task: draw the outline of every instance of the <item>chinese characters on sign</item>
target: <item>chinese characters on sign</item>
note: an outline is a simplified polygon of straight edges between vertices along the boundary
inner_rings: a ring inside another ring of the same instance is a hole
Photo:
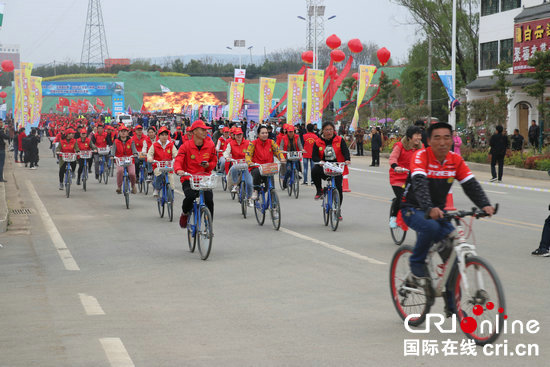
[[[438,355],[447,356],[477,356],[477,353],[475,341],[470,339],[462,339],[461,342],[449,339],[440,342],[434,340],[404,339],[404,356],[434,356]]]
[[[532,72],[535,70],[528,65],[528,61],[533,57],[536,51],[540,51],[544,52],[548,50],[550,45],[550,18],[542,19],[523,23],[515,24],[514,33],[513,71],[513,73],[519,73]]]
[[[307,103],[306,124],[315,123],[320,127],[322,122],[323,100],[324,84],[323,86],[324,76],[324,70],[318,70],[308,69],[307,74]]]
[[[288,92],[287,115],[287,123],[294,125],[301,123],[302,96],[304,79],[304,75],[288,75]]]

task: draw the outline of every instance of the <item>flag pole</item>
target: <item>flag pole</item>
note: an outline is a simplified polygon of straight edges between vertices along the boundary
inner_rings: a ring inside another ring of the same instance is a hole
[[[452,7],[453,5],[452,20],[452,51],[451,60],[452,64],[451,68],[452,74],[452,86],[455,100],[458,96],[456,89],[456,45],[457,41],[456,28],[457,19],[456,8],[456,0],[453,0]],[[457,109],[453,108],[450,113],[450,117],[449,122],[454,130],[456,127],[456,110]]]

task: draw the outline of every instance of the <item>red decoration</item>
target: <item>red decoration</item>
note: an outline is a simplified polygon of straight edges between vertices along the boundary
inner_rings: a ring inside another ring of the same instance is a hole
[[[4,99],[5,98],[7,97],[7,93],[5,91],[1,91],[3,92],[0,92],[0,98]]]
[[[377,51],[377,56],[379,61],[382,66],[386,65],[391,55],[390,51],[388,50],[384,47],[383,47]]]
[[[341,44],[341,41],[339,37],[334,34],[327,38],[326,43],[329,48],[333,50],[338,48]]]
[[[395,79],[392,83],[394,86],[399,87],[401,86],[400,81],[397,79]]]
[[[12,61],[10,60],[3,60],[1,64],[2,70],[5,72],[12,72],[14,69],[14,65]]]
[[[338,49],[334,49],[336,50],[331,51],[330,56],[333,61],[337,63],[341,62],[345,59],[345,55],[343,51]]]
[[[307,51],[303,52],[301,56],[302,56],[302,60],[304,63],[311,64],[313,63],[314,56],[313,51]]]
[[[355,80],[358,80],[359,78],[359,73],[355,72],[357,73],[353,73],[352,76]]]
[[[348,46],[349,50],[353,53],[359,53],[363,51],[363,46],[360,40],[358,39],[353,39],[349,41],[348,42]]]

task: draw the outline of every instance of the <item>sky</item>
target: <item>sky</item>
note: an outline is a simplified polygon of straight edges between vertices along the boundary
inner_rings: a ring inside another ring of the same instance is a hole
[[[225,48],[233,45],[233,40],[244,39],[247,47],[252,46],[252,55],[262,55],[279,49],[302,47],[305,51],[307,23],[296,16],[306,16],[306,0],[157,0],[153,1],[137,0],[102,0],[102,9],[110,58],[146,58],[195,54],[230,54],[234,52]],[[80,62],[88,0],[0,0],[5,3],[4,23],[0,33],[0,44],[20,44],[22,61],[43,64],[53,62]],[[326,7],[325,17],[336,15],[334,19],[325,22],[325,38],[332,34],[338,35],[343,42],[357,37],[366,44],[370,41],[389,49],[395,62],[405,62],[410,48],[417,38],[416,27],[410,24],[410,17],[407,10],[387,0],[323,0]]]

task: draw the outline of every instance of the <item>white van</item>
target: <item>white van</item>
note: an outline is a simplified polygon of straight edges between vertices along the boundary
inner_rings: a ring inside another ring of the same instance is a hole
[[[131,128],[133,124],[132,116],[127,114],[121,114],[123,113],[116,115],[116,122],[118,123],[122,121],[126,127]]]

